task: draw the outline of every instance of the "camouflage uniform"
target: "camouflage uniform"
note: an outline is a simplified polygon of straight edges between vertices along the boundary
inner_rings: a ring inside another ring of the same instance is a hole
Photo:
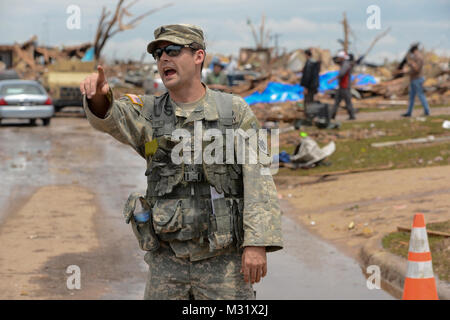
[[[217,85],[215,84],[222,85],[228,85],[228,81],[227,77],[222,70],[217,76],[212,70],[207,76],[205,80],[205,84],[208,85]]]
[[[85,96],[84,107],[89,122],[95,129],[108,133],[121,142],[129,145],[147,161],[147,175],[148,187],[145,197],[133,194],[126,205],[127,219],[131,222],[141,248],[148,251],[144,258],[150,267],[144,299],[186,299],[191,296],[197,299],[254,299],[252,286],[244,281],[240,272],[242,251],[244,246],[265,246],[268,253],[282,248],[281,223],[280,212],[275,185],[271,176],[261,174],[261,164],[206,164],[174,164],[169,156],[174,144],[170,136],[174,128],[182,128],[194,134],[194,122],[201,121],[204,128],[257,129],[261,127],[250,108],[242,98],[213,91],[206,87],[206,94],[189,116],[172,101],[167,93],[159,97],[126,95],[115,101],[111,90],[108,95],[111,105],[104,119],[97,118],[90,110]],[[134,208],[134,202],[138,197],[151,214],[151,223],[139,226],[129,214]],[[228,119],[222,116],[224,101],[228,101],[231,108]],[[213,189],[221,198],[213,200],[211,196]],[[143,235],[144,226],[151,236],[146,239]],[[155,31],[155,38],[159,34],[162,27]],[[170,34],[173,28],[166,26]],[[186,31],[182,25],[180,29]]]

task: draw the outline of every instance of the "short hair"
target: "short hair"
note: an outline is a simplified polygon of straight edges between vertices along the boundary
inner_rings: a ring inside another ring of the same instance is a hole
[[[311,57],[312,55],[312,53],[310,49],[306,49],[304,52],[307,56]]]
[[[191,48],[194,52],[201,49],[201,51],[202,49],[205,53],[204,59],[201,65],[201,72],[204,66],[204,62],[206,58],[206,49],[207,48],[203,48],[203,46],[195,42],[194,42],[190,44]]]

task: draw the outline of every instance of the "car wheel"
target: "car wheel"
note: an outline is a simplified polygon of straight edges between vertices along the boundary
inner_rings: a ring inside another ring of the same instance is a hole
[[[35,126],[36,124],[36,119],[31,119],[30,118],[29,123],[31,126]]]
[[[50,124],[51,118],[44,118],[43,120],[42,118],[43,124],[44,126],[48,126]]]

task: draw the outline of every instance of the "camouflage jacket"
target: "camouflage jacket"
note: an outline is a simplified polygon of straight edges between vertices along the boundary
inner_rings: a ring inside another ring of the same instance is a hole
[[[281,214],[275,185],[271,176],[263,176],[254,173],[261,168],[253,164],[242,164],[242,174],[244,189],[244,197],[243,218],[244,240],[241,246],[265,246],[267,252],[276,251],[283,247],[281,231]],[[83,103],[87,118],[90,123],[95,129],[109,134],[119,141],[130,146],[143,158],[147,158],[145,146],[153,137],[153,129],[151,123],[143,110],[154,105],[155,97],[150,95],[140,96],[126,95],[115,101],[110,92],[111,105],[104,119],[98,118],[90,110],[85,96]],[[206,87],[206,94],[202,104],[198,105],[191,114],[187,115],[180,107],[175,106],[175,114],[181,125],[198,120],[213,119],[218,119],[218,115],[213,97],[213,92]],[[244,100],[237,96],[232,96],[233,129],[241,128],[245,131],[250,128],[259,129],[260,125],[250,108]],[[186,243],[171,245],[178,257],[189,257],[193,260],[200,260],[213,255],[207,253],[203,245],[191,240]]]

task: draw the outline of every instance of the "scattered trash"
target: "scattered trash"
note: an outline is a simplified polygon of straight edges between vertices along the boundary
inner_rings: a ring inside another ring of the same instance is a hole
[[[442,125],[443,128],[446,129],[450,129],[450,121],[446,120],[445,120]]]
[[[370,238],[374,233],[374,231],[369,227],[364,227],[362,231],[362,235],[368,238]]]
[[[351,224],[348,225],[348,229],[350,230],[354,228],[355,227],[355,223],[353,221],[349,223]]]
[[[314,226],[316,223],[315,221],[311,221],[310,224]]]

